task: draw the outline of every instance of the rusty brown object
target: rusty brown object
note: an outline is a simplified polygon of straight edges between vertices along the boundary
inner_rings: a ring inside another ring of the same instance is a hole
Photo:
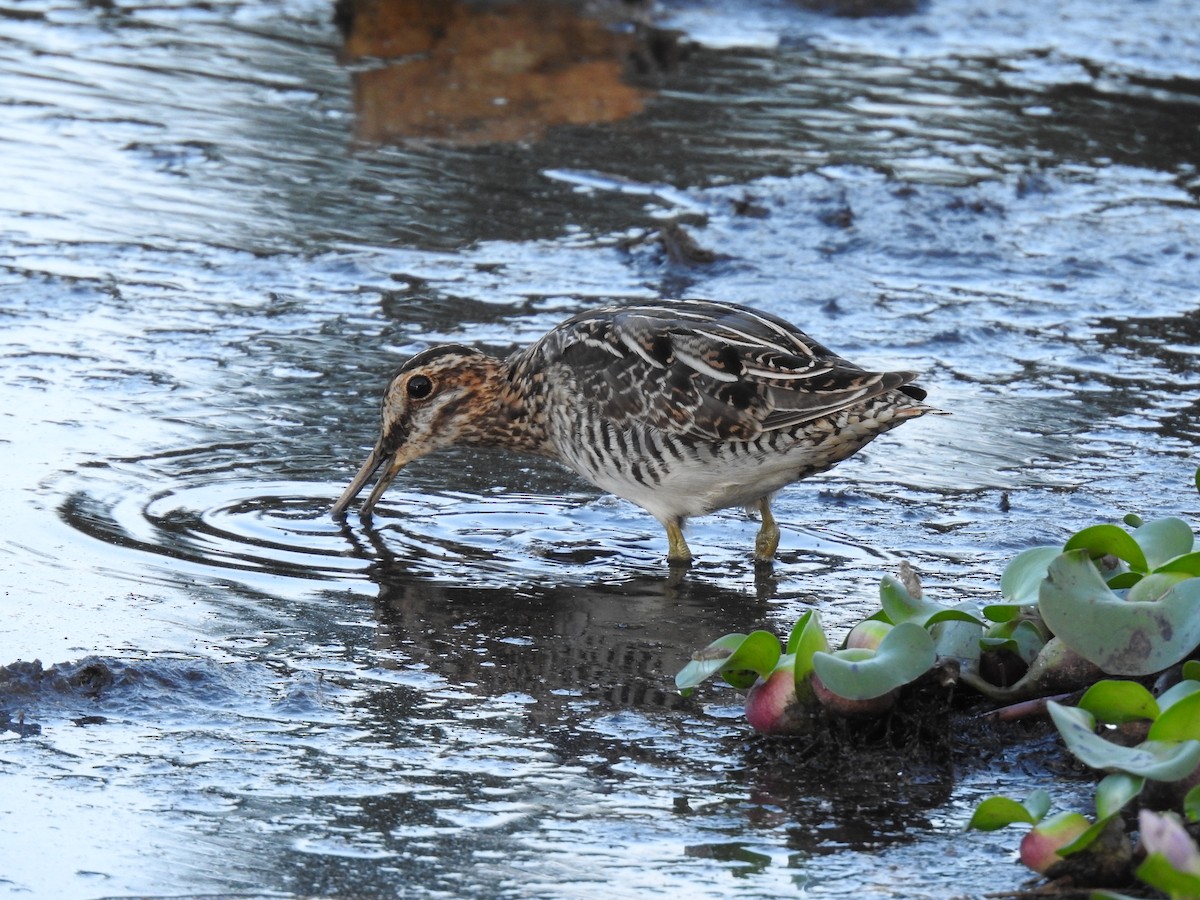
[[[350,64],[379,59],[381,65],[360,67],[353,75],[357,138],[374,143],[416,138],[472,143],[540,140],[548,127],[564,124],[583,124],[621,120],[642,111],[650,91],[627,84],[625,77],[640,38],[631,29],[615,30],[603,21],[583,15],[568,4],[549,2],[485,4],[431,0],[347,0],[339,6],[338,19],[345,36],[345,58]]]

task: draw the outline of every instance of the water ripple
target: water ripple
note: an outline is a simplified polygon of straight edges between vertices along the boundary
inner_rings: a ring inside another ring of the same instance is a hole
[[[167,558],[166,578],[185,585],[199,572],[216,582],[233,579],[262,588],[264,578],[291,580],[302,593],[332,582],[350,589],[368,582],[388,584],[399,578],[477,588],[572,584],[585,585],[666,575],[665,538],[655,520],[613,497],[576,493],[556,495],[498,489],[489,496],[438,488],[394,486],[377,506],[374,517],[335,519],[328,513],[341,485],[324,482],[230,478],[226,448],[209,448],[112,464],[122,475],[120,488],[92,483],[67,491],[58,513],[68,526],[110,546]],[[757,579],[750,553],[756,522],[734,511],[698,519],[691,532],[700,558],[690,574],[716,584],[739,588]],[[780,556],[781,566],[797,571],[836,567],[846,559],[873,567],[886,557],[850,535],[824,528],[819,532],[792,528]],[[745,533],[731,540],[731,527]],[[282,588],[272,580],[273,593]]]
[[[148,497],[133,492],[112,502],[81,491],[67,497],[60,508],[61,517],[71,526],[95,538],[120,547],[148,552],[208,567],[260,572],[317,581],[345,578],[363,570],[366,562],[348,554],[338,526],[326,514],[333,498],[332,485],[305,482],[222,481],[200,485],[173,487]]]

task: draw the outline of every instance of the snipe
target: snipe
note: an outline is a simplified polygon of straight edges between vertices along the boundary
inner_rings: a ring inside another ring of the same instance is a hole
[[[380,468],[384,471],[360,511],[366,518],[403,465],[436,450],[457,445],[487,446],[548,457],[574,470],[597,487],[635,503],[666,526],[671,563],[687,563],[692,557],[681,530],[687,518],[734,506],[757,507],[762,517],[754,557],[763,562],[774,557],[780,536],[769,505],[772,495],[787,484],[834,466],[901,422],[933,411],[911,372],[871,372],[841,358],[781,318],[743,306],[696,300],[597,309],[566,320],[529,347],[503,360],[462,345],[437,346],[414,355],[393,375],[383,397],[381,434],[375,447],[332,510],[340,516]]]

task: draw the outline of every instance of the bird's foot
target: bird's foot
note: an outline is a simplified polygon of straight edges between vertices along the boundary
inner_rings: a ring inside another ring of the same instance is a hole
[[[678,524],[671,523],[666,526],[668,541],[668,548],[667,561],[671,567],[686,567],[692,563],[693,557],[684,537],[681,528]]]
[[[756,563],[767,564],[773,562],[780,540],[780,532],[771,511],[767,500],[763,499],[759,505],[762,524],[756,537],[754,558]]]

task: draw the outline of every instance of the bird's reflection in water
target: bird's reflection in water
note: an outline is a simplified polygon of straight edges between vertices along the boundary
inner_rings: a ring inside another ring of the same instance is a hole
[[[737,713],[741,695],[709,689],[685,699],[674,688],[673,677],[690,655],[719,635],[766,625],[772,607],[755,593],[719,587],[694,576],[636,575],[605,580],[601,569],[592,584],[469,587],[412,573],[413,560],[395,555],[377,530],[366,528],[364,550],[375,557],[372,578],[379,585],[376,642],[394,667],[429,678],[416,693],[407,684],[373,694],[375,712],[405,719],[395,725],[404,735],[444,727],[481,729],[476,740],[551,751],[558,765],[579,766],[596,792],[625,782],[630,764],[686,782],[707,773],[707,791],[734,799],[751,827],[789,827],[795,834],[788,844],[807,854],[829,852],[835,844],[866,848],[910,840],[914,829],[929,828],[928,810],[945,803],[953,786],[953,766],[938,742],[926,747],[896,747],[892,738],[861,746],[838,745],[839,736],[813,735],[787,740],[754,738]],[[687,855],[725,854],[741,846],[720,841],[687,847]],[[675,800],[678,814],[694,814],[683,794]],[[463,556],[464,580],[475,560]]]
[[[460,545],[443,549],[457,554],[463,577],[459,584],[446,579],[444,566],[438,579],[421,572],[420,560],[397,555],[382,530],[371,527],[353,529],[347,525],[346,532],[373,562],[369,576],[379,587],[377,644],[380,649],[397,650],[407,666],[418,665],[456,685],[471,685],[470,691],[489,696],[518,692],[537,699],[529,714],[543,720],[559,720],[566,702],[586,698],[613,707],[650,710],[674,709],[691,704],[677,694],[672,677],[694,652],[722,634],[745,629],[747,622],[761,621],[770,611],[758,591],[748,593],[720,587],[679,571],[659,575],[618,573],[602,563],[595,563],[595,581],[589,584],[531,583],[527,577],[518,577],[516,586],[506,587],[493,577],[487,585],[469,585],[478,552]],[[759,580],[760,591],[769,592],[769,573]]]

